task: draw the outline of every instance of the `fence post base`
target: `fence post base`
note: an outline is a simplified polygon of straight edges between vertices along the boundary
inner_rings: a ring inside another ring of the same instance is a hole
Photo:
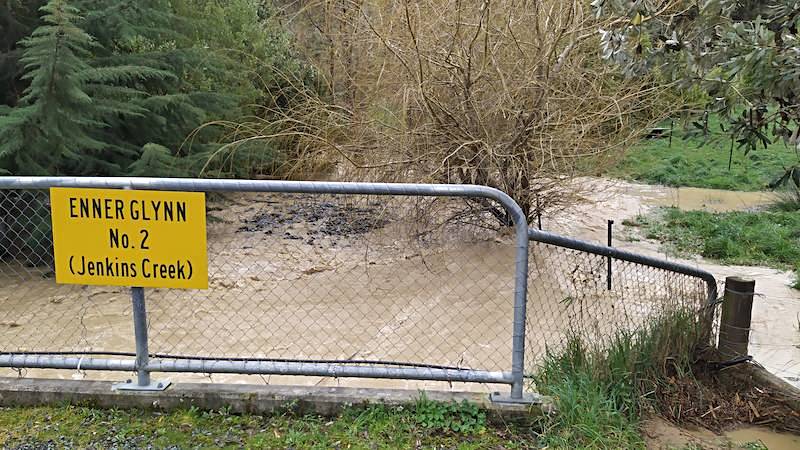
[[[498,392],[492,392],[489,397],[492,403],[501,404],[533,405],[543,403],[540,395],[533,393],[524,393],[521,398],[514,398],[509,394],[505,394]]]
[[[153,381],[147,385],[142,386],[132,380],[127,380],[126,382],[116,383],[112,385],[112,390],[117,391],[141,391],[145,392],[160,391],[164,391],[170,386],[171,382],[166,380],[164,381]]]

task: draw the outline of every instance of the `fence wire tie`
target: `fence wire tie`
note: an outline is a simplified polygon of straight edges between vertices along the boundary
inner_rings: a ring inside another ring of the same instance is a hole
[[[715,363],[711,366],[717,370],[720,370],[730,368],[730,367],[744,363],[753,362],[753,357],[749,355],[745,355],[747,356],[742,356],[738,357],[728,360],[720,362]]]
[[[740,295],[751,295],[761,297],[766,297],[766,294],[762,293],[750,292],[738,291],[733,289],[725,288],[725,292],[729,292]]]
[[[81,365],[83,361],[84,357],[85,356],[81,356],[78,361],[77,367],[76,369],[76,373],[72,375],[72,378],[77,380],[85,378],[85,374],[81,369]]]

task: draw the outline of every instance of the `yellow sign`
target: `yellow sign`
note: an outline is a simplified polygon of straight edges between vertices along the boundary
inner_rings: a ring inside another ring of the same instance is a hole
[[[56,283],[73,284],[202,289],[208,288],[205,193],[93,189],[50,188]]]

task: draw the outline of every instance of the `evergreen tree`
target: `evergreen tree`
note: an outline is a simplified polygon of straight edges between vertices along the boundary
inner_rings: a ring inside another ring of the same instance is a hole
[[[68,4],[66,0],[51,0],[42,8],[44,25],[37,28],[30,37],[21,42],[24,51],[21,60],[26,74],[21,78],[30,83],[16,107],[0,118],[0,166],[18,174],[59,174],[119,173],[121,160],[125,164],[126,149],[103,139],[104,131],[112,119],[141,116],[148,111],[139,106],[125,102],[124,97],[131,95],[132,90],[116,85],[121,82],[170,77],[170,73],[145,67],[127,66],[92,67],[89,63],[92,49],[97,47],[91,36],[74,24],[79,19],[78,10]]]
[[[20,174],[120,175],[134,174],[195,175],[219,146],[220,131],[210,127],[195,131],[204,123],[216,120],[232,120],[256,109],[252,104],[274,101],[273,92],[282,92],[281,76],[273,76],[275,63],[292,74],[305,70],[288,51],[290,41],[280,27],[266,26],[262,0],[234,0],[226,3],[213,0],[47,0],[36,29],[16,45],[0,36],[0,62],[18,60],[23,75],[0,77],[0,83],[12,83],[23,95],[8,94],[0,107],[0,170]],[[14,8],[0,9],[0,27],[6,23],[37,25],[24,18],[31,16],[31,6],[43,0],[19,3],[12,1]],[[17,59],[2,58],[16,51]],[[19,35],[26,32],[24,27],[17,27]],[[247,175],[247,169],[234,172]]]
[[[155,169],[159,172],[171,171],[173,175],[193,174],[192,153],[208,153],[219,147],[213,143],[215,137],[209,129],[194,137],[190,145],[183,146],[187,136],[200,125],[211,120],[231,118],[241,115],[241,99],[230,84],[215,82],[224,79],[227,70],[231,70],[219,54],[192,38],[192,30],[198,26],[195,18],[177,14],[169,0],[75,0],[86,12],[83,28],[97,39],[101,50],[95,53],[96,64],[115,65],[131,65],[170,72],[172,77],[152,78],[144,82],[126,86],[142,91],[145,95],[131,97],[128,101],[146,110],[148,114],[111,122],[104,133],[118,145],[137,155],[131,163],[141,158],[157,165]],[[152,148],[159,148],[158,158],[152,158]],[[142,170],[143,162],[129,169]],[[145,146],[150,145],[151,152],[145,154]],[[166,155],[164,149],[170,149]]]
[[[37,28],[31,36],[23,41],[24,56],[20,59],[27,73],[21,78],[31,81],[17,107],[0,119],[0,157],[4,162],[3,167],[9,168],[16,173],[44,174],[55,173],[65,159],[76,161],[80,159],[78,149],[97,150],[103,148],[103,143],[94,139],[86,131],[102,125],[91,116],[91,100],[83,89],[82,75],[90,68],[82,58],[88,54],[91,38],[74,25],[77,11],[62,0],[52,0],[41,9],[46,14],[43,18],[45,25]]]

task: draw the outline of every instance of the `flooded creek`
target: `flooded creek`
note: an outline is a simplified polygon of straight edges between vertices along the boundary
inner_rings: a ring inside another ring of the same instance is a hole
[[[702,428],[690,427],[679,427],[659,418],[653,418],[646,421],[643,430],[648,449],[657,450],[664,450],[684,448],[700,448],[710,450],[724,450],[758,448],[766,448],[770,450],[795,450],[800,447],[800,436],[787,433],[778,432],[762,427],[744,427],[718,434]]]
[[[509,370],[513,297],[513,236],[472,228],[467,232],[442,231],[440,223],[424,223],[434,234],[396,228],[418,221],[414,215],[427,206],[421,204],[397,214],[397,209],[383,203],[350,205],[345,208],[306,197],[245,194],[210,203],[209,243],[210,289],[206,291],[147,290],[152,352],[167,354],[241,357],[412,361],[491,370]],[[56,285],[42,270],[7,263],[0,267],[0,336],[6,350],[134,351],[130,299],[126,289]],[[547,345],[559,341],[570,324],[585,323],[585,331],[599,336],[616,324],[635,324],[652,312],[665,293],[647,291],[647,279],[621,278],[611,293],[604,289],[603,259],[550,254],[548,249],[532,246],[526,360],[531,371]],[[616,220],[615,246],[655,256],[664,256],[655,242],[629,240],[622,221],[659,206],[672,205],[684,208],[718,211],[759,207],[771,201],[767,194],[649,186],[593,179],[598,185],[591,203],[543,220],[545,229],[596,242],[605,242],[607,218]],[[800,330],[800,293],[787,287],[792,274],[765,268],[723,266],[698,259],[681,261],[708,269],[721,279],[728,275],[754,276],[759,294],[754,308],[751,351],[756,360],[791,383],[800,386]],[[349,386],[497,390],[505,387],[388,380],[369,380],[310,377],[170,374],[168,378],[180,381],[336,385]],[[27,370],[25,375],[124,379],[126,374]],[[381,220],[371,219],[374,207]],[[14,371],[1,369],[3,375],[15,375]],[[687,286],[695,295],[699,286]]]

